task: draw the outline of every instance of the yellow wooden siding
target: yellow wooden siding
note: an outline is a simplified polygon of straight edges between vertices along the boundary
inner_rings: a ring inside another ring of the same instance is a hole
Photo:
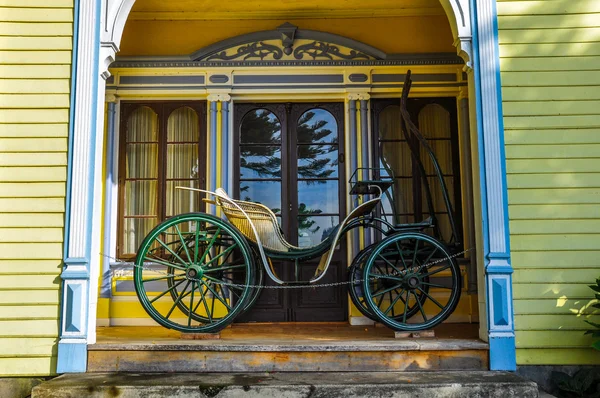
[[[56,355],[59,325],[61,259],[63,251],[70,79],[73,24],[73,0],[0,0],[0,376],[52,375],[56,370]]]
[[[515,270],[513,278],[515,320],[518,364],[599,364],[600,356],[589,347],[591,339],[582,332],[589,327],[583,319],[599,320],[589,306],[594,295],[589,286],[600,274],[600,95],[600,2],[593,0],[509,1],[499,0],[497,5],[508,181],[512,260]]]

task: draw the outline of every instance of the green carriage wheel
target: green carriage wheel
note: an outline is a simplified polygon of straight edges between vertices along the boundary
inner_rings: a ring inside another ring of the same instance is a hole
[[[143,241],[138,252],[134,274],[134,281],[137,295],[143,307],[152,318],[163,326],[183,332],[216,332],[227,326],[245,307],[249,299],[251,290],[249,286],[256,280],[252,253],[246,241],[237,230],[223,220],[208,214],[198,213],[189,213],[170,218],[153,229]]]
[[[459,301],[461,290],[461,280],[460,269],[443,244],[428,235],[416,232],[395,234],[385,239],[370,253],[365,265],[363,275],[363,289],[366,304],[379,321],[394,330],[413,331],[429,329],[444,321],[455,309]],[[416,312],[411,318],[410,309],[416,307]],[[424,303],[418,296],[425,298]]]
[[[363,292],[363,275],[364,267],[372,251],[377,247],[379,243],[374,243],[362,250],[357,254],[348,270],[348,279],[349,283],[348,288],[351,300],[363,315],[374,321],[379,322],[379,318],[373,313],[367,304]],[[422,306],[427,298],[428,286],[423,287],[424,292],[417,292],[416,298]],[[409,318],[419,312],[419,308],[415,300],[408,309],[406,317]],[[383,289],[382,283],[371,288],[374,294]],[[377,261],[379,264],[374,267],[381,269],[386,265],[382,260]],[[391,317],[396,318],[403,317],[405,314],[395,314]],[[377,302],[380,306],[386,303],[382,300]],[[371,280],[371,285],[376,284],[377,280]],[[392,294],[388,292],[388,296]]]

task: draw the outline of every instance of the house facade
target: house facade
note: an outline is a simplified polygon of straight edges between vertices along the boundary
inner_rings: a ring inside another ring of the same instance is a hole
[[[199,11],[185,3],[142,0],[91,2],[8,1],[1,4],[0,147],[2,166],[1,234],[0,373],[7,376],[35,376],[86,371],[88,345],[95,343],[97,327],[154,325],[138,302],[133,288],[130,261],[143,238],[154,225],[178,213],[206,210],[200,199],[174,191],[177,185],[213,190],[221,186],[234,196],[262,202],[276,211],[287,233],[299,245],[317,243],[356,205],[348,195],[347,181],[356,167],[392,165],[403,203],[386,207],[403,222],[419,222],[426,214],[421,191],[399,130],[399,99],[405,74],[412,71],[411,116],[431,141],[444,172],[461,238],[462,298],[448,323],[479,323],[479,338],[489,343],[490,370],[512,370],[521,365],[598,364],[599,358],[585,332],[592,292],[587,286],[598,276],[597,144],[599,133],[597,76],[600,8],[592,1],[473,1],[461,0],[379,1],[366,4],[333,1],[325,10],[314,0],[301,7],[255,0],[244,4],[213,4]],[[321,295],[311,301],[304,297],[265,298],[245,321],[280,322],[328,321],[363,325],[369,322],[349,301],[345,292]],[[361,235],[348,240],[332,278],[344,278],[347,264],[375,236]],[[451,240],[450,224],[436,190],[434,206],[447,241]],[[264,165],[265,151],[280,162]],[[317,159],[325,169],[305,171]],[[298,155],[305,147],[318,148],[304,157]],[[321,126],[306,136],[306,126]]]

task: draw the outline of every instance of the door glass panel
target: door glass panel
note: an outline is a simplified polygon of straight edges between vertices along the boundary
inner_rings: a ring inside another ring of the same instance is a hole
[[[282,164],[281,125],[279,119],[271,112],[265,109],[254,109],[245,114],[240,127],[240,187],[240,199],[260,203],[270,208],[277,214],[281,214],[282,202]]]
[[[240,181],[240,200],[250,201],[262,204],[268,207],[278,215],[281,211],[281,181]]]
[[[297,154],[298,152],[298,179],[329,178],[338,178],[338,145],[298,145]]]
[[[299,213],[318,214],[324,213],[329,214],[339,214],[339,187],[337,179],[328,181],[298,181],[298,209]]]
[[[297,128],[297,142],[300,143],[310,144],[317,143],[338,143],[338,131],[337,122],[334,116],[327,110],[316,108],[314,108],[302,114],[298,121]]]
[[[303,215],[298,215],[298,247],[305,247],[317,245],[331,234],[339,223],[339,216],[325,216]]]
[[[251,179],[281,178],[281,146],[272,146],[242,145],[240,148],[240,178],[244,179],[253,178]]]
[[[256,109],[249,112],[244,116],[241,127],[241,131],[240,144],[281,144],[281,125],[279,119],[271,112],[265,109]]]

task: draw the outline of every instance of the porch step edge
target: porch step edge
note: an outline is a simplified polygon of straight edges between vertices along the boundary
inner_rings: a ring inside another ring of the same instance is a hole
[[[483,371],[456,372],[447,371],[442,372],[348,372],[316,373],[312,372],[292,373],[189,373],[185,374],[159,373],[132,374],[128,373],[67,374],[38,385],[33,389],[32,398],[49,397],[89,397],[118,396],[122,398],[161,397],[214,397],[218,398],[241,397],[281,397],[292,398],[345,397],[385,397],[406,398],[411,397],[430,398],[449,397],[453,398],[472,397],[499,397],[538,398],[538,389],[536,384],[512,373]]]

